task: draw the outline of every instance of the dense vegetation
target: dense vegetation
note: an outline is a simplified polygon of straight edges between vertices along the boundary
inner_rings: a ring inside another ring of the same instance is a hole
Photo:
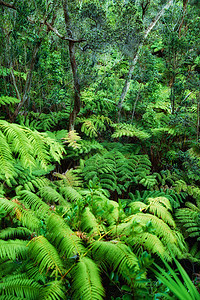
[[[200,6],[198,0],[61,0],[0,1],[0,221],[0,299],[40,299],[52,300],[61,299],[124,299],[199,299],[200,263],[200,29]]]

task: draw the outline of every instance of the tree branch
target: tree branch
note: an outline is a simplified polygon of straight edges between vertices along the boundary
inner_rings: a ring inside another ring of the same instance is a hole
[[[139,44],[136,51],[135,55],[132,60],[130,68],[128,74],[128,76],[125,82],[120,99],[118,103],[118,107],[119,111],[118,116],[118,120],[120,119],[121,111],[123,103],[129,89],[131,80],[132,79],[132,75],[139,57],[140,52],[146,39],[151,31],[155,26],[166,10],[173,4],[173,0],[169,0],[167,3],[161,10],[154,19],[146,30],[144,34],[144,36],[142,40]]]
[[[57,36],[63,40],[65,40],[75,43],[79,43],[87,40],[83,39],[75,40],[74,39],[64,36],[61,35],[56,28],[54,28],[51,24],[46,21],[46,22],[43,23],[48,27],[48,29],[54,32]]]
[[[17,10],[17,9],[13,4],[7,3],[3,1],[0,0],[0,5],[5,6],[12,9]]]

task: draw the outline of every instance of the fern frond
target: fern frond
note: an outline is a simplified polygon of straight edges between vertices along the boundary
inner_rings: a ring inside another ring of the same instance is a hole
[[[13,97],[7,96],[1,96],[0,99],[0,105],[4,105],[9,104],[7,105],[11,104],[18,103],[21,101],[18,99]]]
[[[146,132],[137,128],[136,127],[135,125],[123,123],[119,124],[114,124],[111,126],[115,128],[115,133],[113,134],[112,135],[113,138],[118,138],[123,136],[134,137],[135,137],[141,140],[145,140],[151,137],[150,136],[147,132]]]
[[[29,191],[25,190],[21,190],[19,193],[20,198],[26,203],[28,204],[29,208],[30,208],[34,211],[35,211],[37,216],[39,217],[43,217],[50,212],[50,207],[45,203],[35,194]]]
[[[64,173],[61,174],[56,172],[53,173],[54,176],[61,179],[61,184],[60,183],[59,181],[58,183],[59,185],[64,185],[74,187],[81,186],[82,184],[82,182],[80,178],[77,174],[75,174],[73,169],[69,169],[71,170],[68,170]]]
[[[22,225],[33,231],[38,231],[40,227],[40,222],[38,218],[30,211],[25,209],[17,199],[13,199],[12,202],[5,198],[0,198],[0,204],[10,215],[14,217],[22,223]]]
[[[0,179],[6,180],[9,178],[14,176],[15,174],[13,167],[14,159],[13,159],[11,150],[5,136],[0,131]]]
[[[100,234],[103,232],[105,232],[105,229],[103,225],[99,224],[97,220],[91,211],[89,207],[86,207],[83,212],[81,218],[81,226],[80,224],[82,231],[90,232],[89,233],[96,236],[102,235]]]
[[[160,218],[165,222],[169,224],[170,226],[174,227],[176,226],[171,214],[170,213],[168,210],[171,210],[171,206],[170,202],[167,198],[163,197],[158,197],[156,198],[148,198],[147,203],[148,203],[147,210]]]
[[[93,258],[97,261],[97,263],[101,264],[103,268],[111,268],[111,270],[116,271],[117,269],[118,274],[124,279],[130,283],[134,286],[134,277],[139,269],[138,260],[137,258],[130,248],[126,245],[118,241],[113,240],[113,241],[106,242],[102,241],[95,241],[92,245],[92,254]],[[132,277],[133,276],[132,278],[128,277],[130,276],[130,270],[134,270]]]
[[[62,276],[63,269],[63,265],[62,260],[61,260],[55,247],[52,245],[50,243],[46,238],[42,236],[38,236],[38,237],[32,239],[29,244],[29,251],[30,255],[38,265],[40,271],[42,272],[45,270],[52,272],[50,276],[54,276],[57,278],[58,274]]]
[[[34,158],[32,154],[33,150],[32,146],[25,132],[25,128],[24,128],[19,125],[13,123],[9,123],[3,120],[0,120],[0,129],[4,134],[5,135],[10,146],[12,152],[19,155],[20,160],[24,166],[33,166],[34,164]]]
[[[12,238],[14,238],[19,237],[17,238],[23,237],[27,237],[31,236],[32,232],[32,231],[24,227],[18,227],[16,228],[8,227],[6,228],[1,230],[0,233],[0,239],[2,239],[6,240]]]
[[[30,279],[14,279],[13,281],[12,277],[5,280],[2,282],[0,282],[0,293],[2,293],[5,295],[11,296],[15,296],[15,295],[21,299],[26,299],[37,300],[39,296],[39,292],[41,288],[41,285],[34,281]]]
[[[104,290],[102,285],[98,267],[97,266],[92,260],[87,257],[81,257],[80,260],[75,266],[70,273],[72,277],[72,295],[74,299],[91,300],[99,300],[103,299],[104,295]]]
[[[70,186],[64,186],[60,188],[60,192],[64,195],[65,199],[69,199],[71,201],[77,201],[82,199],[82,195],[74,188]]]
[[[40,300],[62,300],[66,299],[65,293],[62,281],[48,281],[48,284],[44,287],[41,290],[39,297]]]
[[[77,235],[68,227],[63,219],[57,215],[53,214],[48,218],[47,225],[49,232],[48,239],[52,241],[55,245],[59,251],[61,256],[69,258],[73,256],[73,255],[77,253],[81,253],[85,251],[85,249],[81,243],[81,239],[77,237]]]
[[[68,132],[67,137],[66,137],[62,139],[66,142],[63,143],[68,143],[68,146],[73,148],[74,149],[80,148],[81,147],[79,143],[76,143],[81,140],[81,138],[78,133],[74,130],[72,130]]]
[[[56,189],[50,186],[45,186],[47,187],[43,187],[39,190],[38,194],[39,193],[43,199],[47,202],[53,203],[57,202],[61,204],[65,204],[66,202],[66,201],[62,196],[61,194],[56,191]]]
[[[27,250],[28,250],[26,246],[27,244],[27,242],[26,241],[18,240],[10,240],[6,241],[0,240],[0,257],[3,258],[8,258],[11,260],[22,259],[27,258],[28,253]]]

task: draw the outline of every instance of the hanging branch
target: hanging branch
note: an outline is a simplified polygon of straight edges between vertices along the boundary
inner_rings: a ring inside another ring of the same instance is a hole
[[[126,81],[125,82],[120,99],[118,103],[118,122],[120,119],[121,115],[121,111],[123,104],[124,101],[130,86],[131,81],[133,72],[135,68],[135,66],[138,60],[139,56],[140,53],[144,43],[147,38],[149,34],[155,26],[166,10],[173,4],[173,0],[169,0],[165,6],[164,6],[151,23],[145,32],[142,40],[138,45],[136,53],[131,62],[131,64]]]

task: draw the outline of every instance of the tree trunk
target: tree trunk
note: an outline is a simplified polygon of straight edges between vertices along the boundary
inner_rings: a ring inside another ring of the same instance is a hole
[[[77,67],[75,55],[75,42],[71,41],[69,41],[69,53],[71,66],[72,70],[74,85],[74,99],[73,108],[71,112],[70,113],[69,126],[69,130],[74,130],[75,122],[77,116],[80,111],[81,106],[80,89],[80,85],[79,80]],[[66,28],[67,33],[70,38],[73,39],[73,33],[72,33],[70,20],[68,8],[68,2],[67,0],[63,0],[63,7],[65,20]]]
[[[165,6],[164,6],[151,23],[145,32],[142,40],[138,45],[136,53],[131,62],[131,63],[127,78],[124,85],[120,99],[118,103],[118,121],[120,121],[121,115],[121,111],[123,104],[124,101],[130,86],[131,81],[133,72],[135,68],[135,66],[138,60],[141,50],[146,39],[151,31],[155,26],[166,10],[173,4],[173,0],[169,0]]]
[[[14,119],[17,116],[20,110],[27,100],[28,99],[31,87],[32,80],[32,76],[36,60],[37,54],[39,50],[40,46],[42,42],[42,40],[40,40],[35,46],[33,51],[33,55],[31,61],[28,74],[27,75],[26,82],[24,88],[23,95],[21,100],[14,112],[13,117]]]

